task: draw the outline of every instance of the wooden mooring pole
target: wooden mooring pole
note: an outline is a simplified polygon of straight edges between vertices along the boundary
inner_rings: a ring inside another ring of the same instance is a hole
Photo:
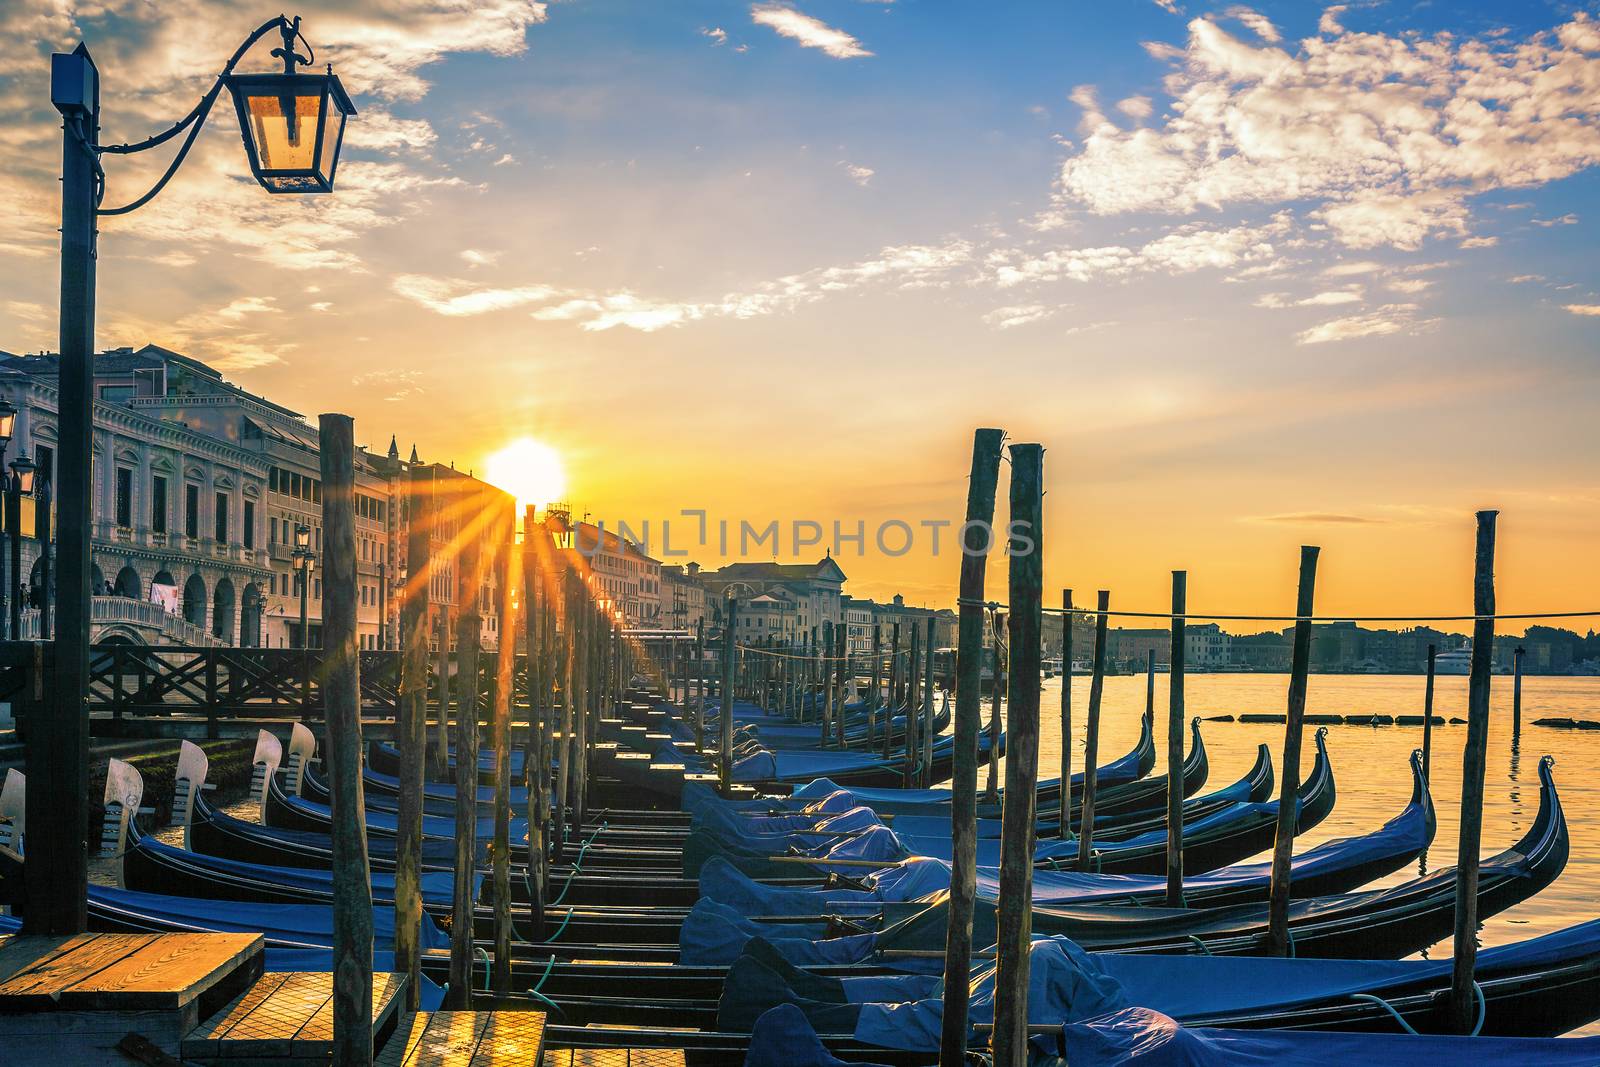
[[[1424,711],[1422,752],[1423,778],[1425,782],[1431,782],[1431,758],[1432,724],[1435,692],[1436,644],[1430,643],[1427,647],[1427,660]]]
[[[544,865],[548,847],[545,806],[548,802],[548,772],[547,725],[549,718],[549,664],[546,646],[548,638],[547,599],[541,555],[545,533],[542,524],[537,523],[535,507],[527,504],[524,514],[522,556],[524,646],[527,658],[529,726],[525,777],[527,792],[526,817],[529,829],[529,911],[531,935],[535,941],[543,940],[545,900]]]
[[[457,651],[458,687],[455,750],[456,773],[455,852],[450,964],[446,1006],[453,1010],[471,1009],[473,996],[475,881],[477,865],[477,802],[479,743],[479,648],[481,629],[479,594],[482,583],[483,500],[475,491],[464,501],[457,571],[457,599],[461,609],[457,617]]]
[[[705,642],[704,637],[704,615],[696,620],[696,634],[694,646],[695,665],[694,669],[696,696],[695,731],[695,749],[698,754],[704,754],[705,745],[706,683],[704,657]]]
[[[1090,870],[1093,864],[1093,827],[1098,789],[1098,745],[1104,682],[1109,602],[1109,590],[1099,590],[1097,594],[1097,611],[1091,682],[1086,729],[1086,746],[1084,766],[1084,786],[1079,825],[1078,865],[1080,870]]]
[[[988,553],[991,547],[997,481],[1003,430],[981,428],[975,432],[960,569],[951,810],[953,847],[945,960],[940,1067],[964,1067],[966,1061],[972,949],[972,925],[976,891],[976,815],[978,736],[981,726],[981,666],[985,643],[983,606]],[[876,697],[878,630],[874,627],[874,701]]]
[[[1186,596],[1186,571],[1174,570],[1172,574],[1171,640],[1169,654],[1169,707],[1167,727],[1167,799],[1166,906],[1184,907],[1182,846],[1184,817],[1182,776],[1185,698],[1186,635],[1185,630]],[[1153,680],[1153,649],[1150,659]],[[1151,709],[1153,715],[1153,695]]]
[[[1061,802],[1058,817],[1057,836],[1064,840],[1069,836],[1071,825],[1072,792],[1071,787],[1073,756],[1073,739],[1071,673],[1073,604],[1073,590],[1062,589],[1063,624],[1063,669],[1061,677],[1060,716],[1060,772]],[[997,684],[999,667],[997,643],[995,668]]]
[[[415,1012],[420,1005],[420,954],[419,943],[422,902],[420,890],[423,801],[427,739],[427,707],[429,672],[429,591],[432,574],[431,547],[433,471],[419,464],[410,469],[407,509],[407,576],[401,592],[402,676],[397,718],[400,764],[396,848],[394,953],[397,967],[408,975],[407,1008]]]
[[[1006,625],[1006,614],[997,611],[992,618],[991,701],[991,712],[989,724],[989,738],[988,763],[985,794],[985,801],[994,802],[999,798],[999,778],[1000,740],[1002,732],[1002,706],[1005,689],[1004,681],[1001,632]],[[1070,804],[1070,783],[1062,783],[1068,795],[1064,803]]]
[[[736,648],[737,601],[732,595],[725,600],[723,616],[724,622],[722,678],[719,694],[719,784],[723,797],[731,795],[732,779],[733,690]]]
[[[836,628],[836,652],[835,683],[838,694],[836,702],[835,723],[835,732],[837,747],[843,749],[847,747],[845,728],[845,705],[849,679],[848,634],[847,625],[842,621]]]
[[[1493,574],[1497,511],[1487,510],[1477,512],[1474,588],[1474,621],[1469,684],[1467,734],[1464,748],[1460,830],[1457,865],[1452,982],[1448,1004],[1450,1022],[1457,1033],[1471,1033],[1476,1013],[1474,982],[1478,925],[1478,882],[1490,699],[1496,598]]]
[[[1520,644],[1514,649],[1513,656],[1513,735],[1519,735],[1522,719],[1522,698],[1523,666],[1526,649]]]
[[[881,626],[874,621],[872,629],[872,650],[871,683],[868,700],[868,712],[866,742],[865,748],[869,753],[873,751],[877,724],[877,715],[881,701]]]
[[[448,751],[452,680],[450,676],[452,632],[449,603],[450,598],[446,596],[445,603],[440,605],[437,629],[438,649],[436,659],[435,680],[438,704],[434,743],[429,746],[427,774],[430,781],[444,782],[449,780]],[[435,485],[434,514],[441,514],[441,501],[437,499],[437,485]],[[454,554],[454,546],[447,546],[445,562],[449,562],[449,556]]]
[[[891,637],[891,651],[889,665],[889,689],[888,708],[885,718],[882,753],[885,760],[889,759],[892,751],[893,725],[896,710],[901,706],[901,699],[898,691],[900,674],[900,623],[897,621],[892,624]]]
[[[495,663],[494,701],[490,725],[495,767],[495,810],[493,858],[494,934],[495,951],[491,985],[496,993],[509,992],[512,978],[512,945],[514,938],[511,915],[510,857],[511,785],[511,723],[516,650],[518,588],[521,584],[522,557],[516,543],[514,501],[501,504],[496,541],[499,546],[497,574],[499,640]]]
[[[1028,1059],[1027,1038],[1039,719],[1040,638],[1042,599],[1042,447],[1036,444],[1010,445],[1010,530],[1014,531],[1009,571],[1010,649],[1008,747],[1002,825],[993,1046],[995,1067],[1024,1067]]]
[[[924,703],[921,738],[921,783],[924,788],[933,786],[933,746],[937,699],[935,672],[935,621],[931,613],[925,620],[924,649]]]
[[[1309,666],[1316,567],[1320,550],[1317,546],[1302,546],[1298,588],[1281,783],[1269,893],[1269,925],[1266,955],[1287,956],[1291,954],[1288,925],[1292,848],[1298,820],[1297,794],[1300,782],[1300,760]]]
[[[325,568],[323,607],[322,689],[327,739],[332,820],[333,1063],[338,1067],[366,1067],[373,1059],[372,1027],[373,915],[362,774],[361,701],[357,612],[358,594],[353,421],[349,416],[329,413],[318,416]]]
[[[920,706],[919,701],[919,669],[920,632],[914,621],[909,626],[909,650],[907,670],[907,692],[902,783],[906,789],[915,786],[920,752],[918,739]]]

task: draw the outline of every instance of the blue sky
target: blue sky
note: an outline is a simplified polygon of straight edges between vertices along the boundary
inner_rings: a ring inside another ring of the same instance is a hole
[[[222,364],[237,381],[307,411],[350,410],[368,441],[416,440],[424,456],[474,464],[518,436],[547,441],[565,457],[572,494],[594,513],[637,519],[704,505],[735,516],[918,517],[957,511],[971,427],[988,423],[1049,445],[1050,580],[1158,601],[1168,567],[1187,564],[1251,606],[1283,606],[1297,543],[1323,543],[1334,596],[1358,608],[1462,601],[1472,508],[1505,506],[1506,571],[1528,601],[1566,600],[1600,588],[1573,560],[1592,548],[1600,497],[1591,441],[1600,296],[1589,252],[1600,132],[1600,28],[1593,3],[937,3],[926,0],[658,4],[599,0],[347,0],[301,10],[308,37],[339,69],[360,104],[337,194],[316,202],[269,200],[243,180],[232,114],[217,114],[186,171],[149,210],[106,230],[100,342],[158,342]],[[0,13],[7,195],[19,211],[0,223],[0,349],[53,345],[53,197],[60,136],[37,88],[49,51],[87,36],[105,68],[108,137],[137,137],[180,115],[236,40],[263,16],[245,5],[192,0],[181,19],[127,0],[72,9],[25,0]],[[864,591],[938,598],[954,583],[954,564],[921,556],[853,562]],[[150,170],[116,160],[111,197],[139,191]]]

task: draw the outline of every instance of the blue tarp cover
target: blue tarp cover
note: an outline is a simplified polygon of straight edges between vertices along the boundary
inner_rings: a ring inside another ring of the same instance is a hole
[[[266,904],[178,897],[92,885],[88,889],[89,905],[126,913],[131,918],[146,920],[150,925],[176,930],[222,932],[262,932],[271,946],[299,948],[332,948],[332,907],[326,905]],[[392,951],[395,922],[393,907],[376,907],[373,912],[375,950]],[[449,948],[449,939],[430,917],[422,917],[420,945],[422,950]]]
[[[1419,1064],[1500,1064],[1517,1067],[1591,1067],[1600,1061],[1600,1038],[1508,1038],[1299,1031],[1261,1031],[1189,1028],[1148,1007],[1128,1009],[1064,1027],[1060,1035],[1041,1035],[1032,1039],[1031,1067],[1065,1067],[1071,1065],[1166,1067],[1415,1067]]]
[[[271,866],[201,854],[169,845],[150,837],[142,837],[135,847],[157,854],[167,856],[179,863],[238,878],[245,878],[291,889],[298,889],[327,894],[332,890],[332,870]],[[420,879],[422,899],[427,903],[447,905],[453,900],[453,874],[448,872],[424,872]],[[395,899],[395,874],[375,870],[371,875],[374,900],[392,904]],[[474,875],[473,895],[475,900],[481,888],[482,874]]]

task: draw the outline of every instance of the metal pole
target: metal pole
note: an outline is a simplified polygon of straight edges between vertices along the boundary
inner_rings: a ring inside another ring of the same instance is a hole
[[[58,399],[58,594],[53,687],[55,706],[35,746],[30,746],[27,773],[50,788],[34,790],[28,800],[29,862],[26,867],[30,905],[25,918],[27,933],[74,934],[86,931],[89,725],[87,709],[91,583],[93,344],[95,321],[96,161],[85,144],[99,142],[99,73],[82,43],[70,56],[52,56],[53,71],[89,88],[90,96],[79,108],[57,103],[64,116],[63,144]]]
[[[5,475],[7,484],[6,497],[6,521],[10,536],[9,584],[10,610],[9,632],[15,640],[22,640],[21,618],[23,603],[21,573],[22,569],[21,536],[21,496],[19,480],[15,474]]]
[[[54,600],[52,593],[51,503],[52,499],[52,483],[48,479],[40,481],[36,503],[36,535],[40,545],[41,583],[40,640],[50,640],[52,633],[52,608]]]

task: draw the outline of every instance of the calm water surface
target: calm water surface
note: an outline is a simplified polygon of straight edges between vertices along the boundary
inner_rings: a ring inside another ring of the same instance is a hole
[[[1519,741],[1513,739],[1511,678],[1496,676],[1493,683],[1481,854],[1490,856],[1514,843],[1533,821],[1539,807],[1538,759],[1549,753],[1571,834],[1571,857],[1563,873],[1542,893],[1485,921],[1480,942],[1488,946],[1520,940],[1600,917],[1600,733],[1531,726],[1534,719],[1550,716],[1600,719],[1600,678],[1532,677],[1523,682],[1523,727]],[[1337,788],[1337,804],[1327,819],[1298,840],[1301,849],[1331,838],[1371,832],[1401,810],[1410,798],[1409,752],[1421,746],[1422,727],[1329,725],[1327,743]],[[1373,888],[1395,884],[1455,863],[1458,843],[1462,753],[1466,726],[1448,724],[1449,718],[1466,718],[1467,677],[1437,678],[1434,711],[1448,723],[1434,728],[1431,777],[1439,831],[1421,863],[1371,884]],[[1425,683],[1422,677],[1313,675],[1309,681],[1308,714],[1420,714]],[[1184,688],[1189,716],[1285,712],[1288,675],[1188,675]],[[1217,722],[1201,724],[1211,768],[1203,793],[1238,780],[1252,766],[1257,745],[1267,742],[1281,771],[1283,725]],[[1127,753],[1136,740],[1147,695],[1144,676],[1106,678],[1099,762]],[[1060,679],[1052,679],[1041,695],[1041,776],[1054,776],[1060,764]],[[1089,678],[1073,678],[1075,769],[1082,768]],[[1157,746],[1164,762],[1168,675],[1156,675]],[[1315,753],[1308,727],[1301,774],[1309,773]],[[1452,951],[1449,939],[1421,953],[1435,959]],[[1600,1033],[1600,1023],[1579,1032]]]

